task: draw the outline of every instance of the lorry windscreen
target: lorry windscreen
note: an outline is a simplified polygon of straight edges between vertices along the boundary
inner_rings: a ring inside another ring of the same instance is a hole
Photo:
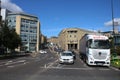
[[[92,40],[91,44],[89,46],[90,48],[97,49],[109,49],[110,48],[109,41],[107,40]]]

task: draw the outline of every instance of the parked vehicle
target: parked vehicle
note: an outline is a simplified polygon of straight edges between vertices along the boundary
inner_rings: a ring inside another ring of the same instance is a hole
[[[43,54],[47,53],[47,51],[43,50],[38,51]]]
[[[74,62],[74,56],[71,51],[65,51],[61,53],[60,52],[59,59],[59,63],[69,63],[73,64]]]
[[[59,48],[59,50],[58,48],[56,52],[59,54],[63,52],[63,50]]]
[[[110,48],[109,41],[107,36],[105,36],[98,34],[86,34],[81,38],[80,43],[80,57],[89,65],[97,65],[110,66]]]

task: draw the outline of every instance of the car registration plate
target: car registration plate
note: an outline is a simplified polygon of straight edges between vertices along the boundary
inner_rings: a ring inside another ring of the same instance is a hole
[[[68,62],[68,60],[64,60],[64,62]]]

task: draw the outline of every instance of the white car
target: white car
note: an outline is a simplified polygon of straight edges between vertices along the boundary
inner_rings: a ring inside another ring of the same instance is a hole
[[[60,52],[59,59],[59,63],[69,63],[74,64],[74,56],[71,51],[65,51],[61,53]]]
[[[39,52],[43,54],[46,53],[48,53],[44,50],[40,50]]]

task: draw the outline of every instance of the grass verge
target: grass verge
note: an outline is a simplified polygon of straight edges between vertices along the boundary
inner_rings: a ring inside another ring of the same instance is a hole
[[[111,63],[112,66],[120,69],[120,59],[113,59],[112,58]]]

